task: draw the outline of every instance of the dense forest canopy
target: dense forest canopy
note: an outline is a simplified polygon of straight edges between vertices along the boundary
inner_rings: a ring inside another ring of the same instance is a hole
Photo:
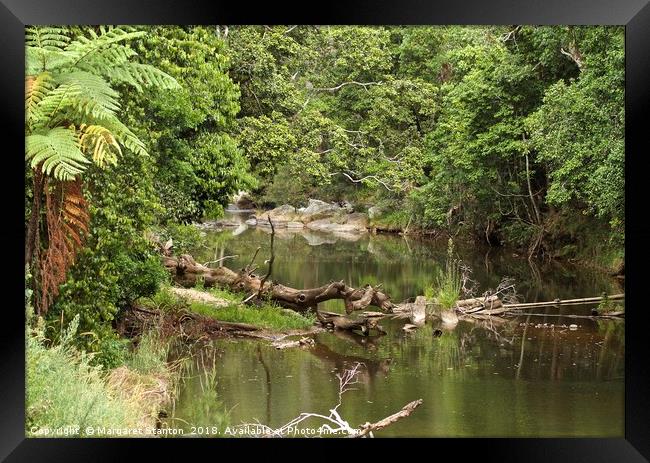
[[[83,339],[110,364],[120,344],[110,325],[120,310],[139,297],[153,294],[166,275],[148,235],[151,228],[219,217],[236,192],[247,191],[259,207],[305,204],[308,198],[350,202],[358,212],[377,205],[386,221],[411,230],[439,230],[489,243],[519,248],[529,257],[598,257],[605,266],[622,257],[624,241],[624,33],[622,27],[506,26],[156,26],[136,28],[38,27],[28,29],[26,83],[26,205],[27,263],[38,310],[54,321],[80,315],[82,329],[95,334]]]
[[[309,197],[349,201],[367,206],[381,203],[398,214],[396,220],[424,228],[449,228],[453,234],[459,227],[494,244],[503,243],[529,248],[530,254],[558,251],[558,244],[569,245],[582,231],[597,228],[621,246],[624,217],[624,33],[621,27],[454,27],[257,27],[231,28],[227,37],[231,79],[240,85],[241,108],[234,131],[257,179],[259,200],[271,204],[300,202]]]

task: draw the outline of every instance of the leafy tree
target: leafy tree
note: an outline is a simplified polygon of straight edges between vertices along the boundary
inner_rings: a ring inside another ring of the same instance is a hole
[[[581,37],[579,43],[573,42],[565,48],[572,50],[574,55],[565,59],[575,61],[575,56],[580,56],[580,72],[578,78],[557,81],[546,90],[542,105],[527,121],[531,136],[531,142],[539,157],[548,167],[550,180],[547,198],[548,203],[554,206],[569,205],[609,221],[616,231],[622,233],[624,222],[624,35],[622,29],[609,27],[593,28],[584,27],[578,30],[573,36]]]
[[[146,36],[138,40],[136,48],[142,58],[174,77],[180,84],[179,88],[166,92],[146,91],[140,94],[130,94],[126,106],[126,113],[132,126],[149,147],[156,162],[155,186],[165,210],[161,219],[184,222],[221,215],[230,195],[253,185],[254,180],[248,172],[249,165],[229,132],[235,116],[239,110],[239,91],[227,74],[229,64],[224,52],[224,43],[211,27],[174,27],[152,27]]]

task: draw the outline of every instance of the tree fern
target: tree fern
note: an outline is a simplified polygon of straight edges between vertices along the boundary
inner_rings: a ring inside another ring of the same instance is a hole
[[[139,91],[148,86],[166,89],[178,88],[178,84],[172,77],[150,65],[129,61],[138,55],[124,43],[145,34],[130,27],[100,28],[96,30],[89,28],[86,35],[70,39],[67,29],[31,27],[27,29],[28,70],[41,69],[33,75],[28,75],[26,82],[26,111],[27,133],[39,134],[30,139],[27,157],[32,160],[32,168],[41,164],[33,159],[48,161],[49,172],[59,172],[62,178],[82,173],[87,164],[79,161],[77,154],[86,152],[99,167],[115,163],[121,151],[120,146],[146,156],[145,145],[116,117],[119,110],[119,94],[111,87],[110,82],[129,84]],[[44,129],[51,129],[62,125],[74,126],[78,137],[86,136],[76,144],[82,149],[74,152],[67,132],[56,131],[45,135]],[[94,126],[92,134],[84,132],[90,126]],[[64,164],[59,169],[55,166],[60,162]],[[94,144],[89,147],[91,137]],[[47,142],[49,136],[55,137]]]
[[[86,35],[71,37],[69,29],[53,27],[28,27],[26,33],[26,77],[25,100],[26,122],[26,160],[34,171],[34,190],[31,219],[28,226],[26,255],[38,280],[39,296],[35,302],[39,313],[45,313],[76,254],[89,221],[86,202],[83,197],[80,178],[87,166],[93,163],[102,168],[116,163],[123,147],[138,154],[147,155],[146,149],[141,140],[118,119],[119,94],[110,83],[123,83],[131,85],[139,91],[147,85],[167,89],[179,86],[173,78],[151,66],[131,61],[137,54],[125,43],[145,34],[130,27],[101,28],[96,30],[92,27],[86,28]],[[45,217],[41,212],[41,199],[45,196]]]

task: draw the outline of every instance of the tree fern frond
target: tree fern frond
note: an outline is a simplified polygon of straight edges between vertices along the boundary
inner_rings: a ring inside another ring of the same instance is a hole
[[[31,161],[30,166],[35,169],[40,165],[44,174],[50,175],[59,180],[68,181],[73,179],[85,170],[86,165],[91,162],[81,152],[78,139],[74,131],[68,128],[56,127],[45,133],[32,134],[26,137],[26,159]]]
[[[132,48],[119,44],[114,44],[97,51],[78,64],[77,68],[89,72],[99,75],[106,76],[116,67],[122,66],[125,63],[138,54]]]
[[[35,76],[27,76],[25,81],[26,85],[25,92],[25,105],[26,119],[29,125],[34,120],[39,118],[38,105],[53,88],[52,76],[49,72],[44,72]]]
[[[74,100],[81,94],[82,89],[77,83],[73,82],[67,84],[59,85],[43,97],[42,100],[37,103],[34,111],[39,117],[39,123],[46,125],[52,120],[55,113],[71,105]]]
[[[59,119],[55,118],[57,114],[61,116],[67,113],[69,108],[80,114],[81,118],[68,114],[69,118],[74,120],[89,116],[96,118],[112,118],[120,108],[118,101],[118,93],[101,77],[82,71],[78,71],[57,76],[56,80],[60,85],[48,93],[36,104],[34,113],[42,119],[44,125],[55,125]]]
[[[107,30],[101,30],[99,36],[93,32],[90,38],[83,36],[78,37],[67,46],[64,52],[72,61],[73,66],[78,64],[100,50],[113,44],[119,43],[143,36],[146,32],[142,31],[131,31],[123,27],[117,27]]]
[[[121,65],[113,67],[107,71],[107,78],[115,81],[128,84],[136,88],[138,91],[142,91],[142,87],[153,87],[170,90],[180,88],[180,84],[172,77],[166,73],[150,65],[140,63],[126,62]]]
[[[73,264],[78,251],[82,245],[83,234],[87,233],[90,220],[87,203],[83,197],[81,181],[51,182],[46,179],[44,187],[48,245],[40,262],[41,288],[40,297],[36,302],[40,314],[46,313],[53,300],[59,294],[59,285],[65,281],[67,269]]]
[[[30,26],[26,28],[26,46],[55,51],[60,51],[67,47],[71,39],[67,34],[67,30],[62,27],[42,27]]]
[[[121,108],[118,99],[119,95],[102,77],[83,71],[76,71],[58,76],[57,79],[62,85],[70,85],[81,90],[74,97],[69,100],[70,105],[74,107],[82,113],[96,117],[106,113],[113,114]]]
[[[93,160],[99,167],[103,168],[107,164],[115,165],[117,162],[117,157],[122,154],[121,149],[114,135],[106,128],[100,125],[82,125],[80,128],[80,142],[82,150],[86,150],[91,153]]]
[[[111,132],[115,138],[122,146],[139,155],[148,156],[145,144],[127,127],[115,116],[95,119],[88,121],[92,124],[101,125]]]

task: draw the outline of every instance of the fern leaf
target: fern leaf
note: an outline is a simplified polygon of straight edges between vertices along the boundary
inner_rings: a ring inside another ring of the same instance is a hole
[[[103,168],[107,164],[115,165],[117,162],[117,157],[122,154],[119,144],[113,134],[106,128],[100,125],[82,125],[80,128],[80,142],[82,149],[91,152],[93,160],[98,166]]]
[[[91,123],[103,126],[112,133],[115,138],[122,146],[139,155],[148,156],[145,144],[127,127],[115,116],[109,116],[111,117],[93,119]]]
[[[126,62],[123,65],[114,67],[107,71],[107,76],[112,80],[128,84],[134,87],[139,91],[144,87],[155,87],[161,89],[171,90],[180,88],[179,83],[172,77],[166,73],[150,65],[140,63]]]
[[[50,130],[46,133],[33,134],[26,137],[26,159],[31,161],[30,166],[35,169],[40,165],[43,173],[54,176],[58,180],[68,181],[73,179],[84,171],[89,161],[80,150],[78,140],[74,131],[63,127],[58,127]]]
[[[27,46],[55,51],[61,51],[68,46],[70,39],[65,28],[61,27],[47,27],[31,26],[26,28],[26,42]]]
[[[82,88],[75,82],[67,84],[59,85],[42,98],[43,99],[36,104],[35,111],[42,120],[40,122],[44,125],[48,124],[53,118],[58,111],[62,110],[71,105],[74,100],[82,93]]]
[[[99,35],[95,34],[93,30],[90,38],[83,36],[79,37],[68,45],[64,51],[65,55],[72,60],[73,65],[77,65],[82,61],[87,59],[100,50],[113,44],[128,41],[144,35],[145,31],[130,31],[123,27],[117,27],[107,30],[101,30]]]
[[[75,71],[58,76],[57,81],[63,84],[79,90],[72,95],[69,99],[69,103],[83,114],[98,117],[104,113],[113,114],[119,110],[120,106],[118,101],[119,95],[104,79],[99,76],[83,71]]]
[[[78,64],[77,68],[97,75],[108,76],[116,68],[121,66],[125,63],[138,54],[132,48],[119,44],[114,44],[97,51]]]
[[[44,72],[35,76],[27,76],[26,79],[25,104],[26,118],[28,124],[40,117],[40,114],[38,110],[38,105],[52,89],[52,76],[48,72]]]

